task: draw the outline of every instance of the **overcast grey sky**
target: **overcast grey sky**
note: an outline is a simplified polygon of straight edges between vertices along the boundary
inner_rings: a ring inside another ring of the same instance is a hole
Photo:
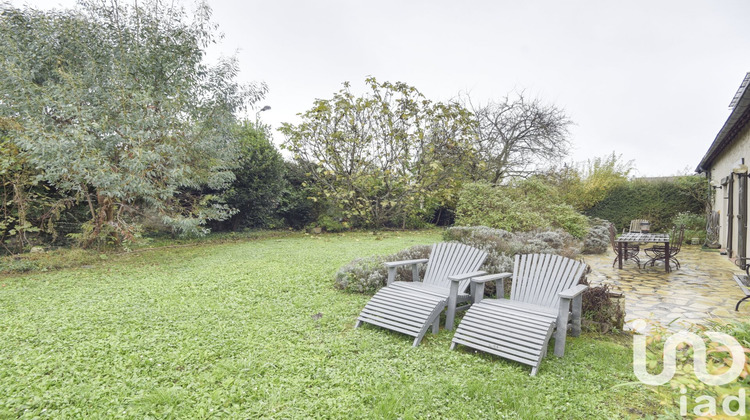
[[[271,91],[257,107],[272,106],[260,117],[277,129],[282,122],[297,122],[296,114],[311,108],[314,98],[328,98],[349,80],[357,94],[363,91],[365,77],[372,75],[382,81],[402,81],[414,86],[432,100],[448,100],[464,90],[480,101],[501,97],[517,89],[562,107],[576,124],[571,131],[574,149],[569,159],[578,161],[615,152],[633,160],[640,176],[670,175],[695,168],[729,114],[728,105],[750,66],[750,0],[723,1],[603,1],[599,0],[561,1],[325,1],[241,1],[213,0],[214,17],[225,37],[219,47],[211,51],[210,58],[238,53],[243,81],[266,81]],[[74,0],[38,0],[25,3],[42,8],[74,5]],[[277,144],[283,138],[276,132]]]

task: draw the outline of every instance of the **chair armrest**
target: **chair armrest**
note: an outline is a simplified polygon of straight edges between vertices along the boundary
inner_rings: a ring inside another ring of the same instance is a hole
[[[471,283],[472,299],[473,303],[478,303],[483,299],[485,283],[495,281],[498,298],[504,298],[504,279],[512,277],[512,273],[501,273],[497,274],[493,274],[475,277],[471,278]]]
[[[463,280],[469,279],[477,276],[481,276],[487,274],[487,272],[485,271],[477,271],[473,272],[467,273],[452,275],[447,278],[453,282],[459,282]]]
[[[497,274],[492,274],[476,277],[471,278],[472,283],[485,283],[489,282],[508,278],[512,278],[512,273],[501,273]]]
[[[398,267],[416,264],[428,263],[429,259],[416,259],[414,260],[395,261],[393,262],[386,262],[383,264],[387,267]]]
[[[590,287],[588,286],[579,284],[563,291],[558,294],[560,298],[568,299],[572,299],[580,295]]]

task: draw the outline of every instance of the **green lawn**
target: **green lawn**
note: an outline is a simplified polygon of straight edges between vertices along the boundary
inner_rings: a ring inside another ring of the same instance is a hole
[[[337,268],[356,257],[395,252],[411,245],[439,241],[437,231],[414,233],[358,234],[312,236],[297,234],[233,243],[204,243],[187,247],[146,251],[104,260],[90,267],[0,278],[0,418],[63,417],[211,418],[215,417],[344,418],[604,418],[638,416],[658,410],[650,391],[630,386],[611,388],[615,385],[633,380],[630,349],[614,340],[585,336],[569,339],[565,358],[547,357],[537,377],[529,377],[529,367],[466,350],[448,351],[451,333],[429,334],[418,348],[411,348],[411,338],[370,326],[353,330],[355,318],[369,297],[342,293],[332,288],[332,277]]]

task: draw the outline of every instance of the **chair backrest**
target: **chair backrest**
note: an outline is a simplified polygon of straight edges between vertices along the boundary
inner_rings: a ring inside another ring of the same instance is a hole
[[[642,219],[636,219],[631,221],[629,232],[634,233],[641,233],[642,231],[642,226],[641,226],[643,222],[648,222],[648,220]]]
[[[559,293],[577,284],[586,269],[586,264],[563,256],[548,254],[515,255],[515,257],[510,299],[556,309],[559,304]]]
[[[450,283],[449,276],[477,271],[485,261],[487,253],[471,246],[455,242],[434,243],[429,259],[423,281],[424,283],[446,288],[450,287]],[[466,279],[459,283],[459,293],[464,291],[469,287],[470,279]]]
[[[618,250],[616,242],[615,244],[616,235],[616,231],[615,227],[613,223],[609,223],[609,235],[610,243],[614,252],[618,254]]]
[[[674,256],[680,251],[684,238],[684,234],[685,226],[681,224],[679,227],[675,227],[672,234],[670,238],[671,242],[670,243],[670,256]]]

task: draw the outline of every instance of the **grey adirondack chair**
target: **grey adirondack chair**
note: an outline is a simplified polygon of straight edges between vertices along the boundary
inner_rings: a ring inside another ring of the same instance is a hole
[[[580,334],[582,294],[589,286],[577,284],[587,266],[583,263],[561,256],[545,254],[515,255],[513,272],[476,277],[471,280],[475,284],[474,303],[464,316],[452,340],[451,349],[459,344],[532,366],[531,376],[535,375],[543,358],[546,354],[549,339],[556,328],[554,354],[562,358],[564,352],[566,335],[570,319],[572,328],[571,335],[576,336]],[[485,282],[495,281],[498,292],[498,299],[482,299]],[[504,282],[505,278],[513,278],[509,300],[504,297]]]
[[[439,315],[446,307],[446,329],[452,330],[456,311],[466,309],[471,304],[472,298],[468,291],[471,278],[487,274],[479,269],[487,257],[487,253],[470,246],[458,243],[439,243],[434,245],[429,258],[385,263],[388,270],[387,286],[379,290],[366,305],[358,317],[355,329],[366,323],[397,331],[415,337],[413,345],[417,347],[431,325],[434,333],[439,331]],[[395,281],[397,267],[412,266],[412,282]],[[424,280],[419,280],[419,264],[427,264]],[[464,302],[468,305],[456,307]]]

